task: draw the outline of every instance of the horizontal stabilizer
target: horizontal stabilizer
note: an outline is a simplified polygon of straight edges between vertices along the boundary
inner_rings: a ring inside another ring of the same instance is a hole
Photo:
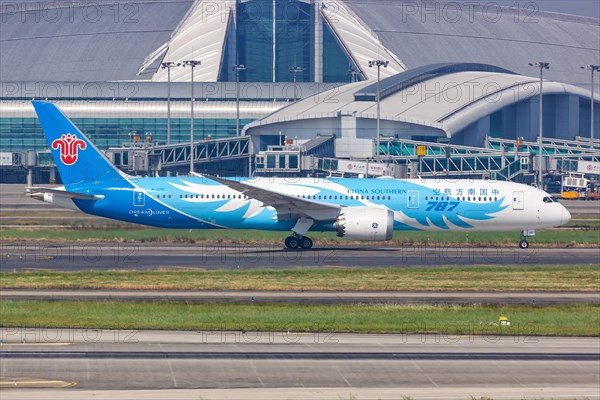
[[[105,197],[102,195],[95,195],[68,191],[58,188],[33,187],[29,187],[25,189],[28,195],[29,194],[33,197],[35,197],[37,193],[38,195],[47,193],[55,196],[59,196],[72,199],[87,200],[99,200]]]

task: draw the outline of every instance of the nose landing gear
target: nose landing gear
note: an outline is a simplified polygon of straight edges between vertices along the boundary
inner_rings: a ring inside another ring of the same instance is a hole
[[[527,237],[530,237],[535,235],[535,230],[523,230],[521,233],[520,241],[518,246],[522,249],[527,249],[529,246],[529,242],[527,241]]]

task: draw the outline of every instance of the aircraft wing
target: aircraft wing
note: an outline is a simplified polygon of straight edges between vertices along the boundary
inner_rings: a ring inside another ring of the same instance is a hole
[[[239,182],[214,176],[204,175],[206,177],[261,202],[266,206],[270,206],[276,209],[279,219],[292,219],[304,217],[319,221],[335,220],[338,216],[341,209],[341,205],[329,204],[297,197],[281,193],[244,182]]]
[[[93,195],[89,194],[74,192],[63,190],[59,188],[30,187],[26,187],[26,192],[34,197],[37,195],[42,195],[46,193],[61,197],[73,199],[88,200],[98,200],[103,198],[104,196]]]

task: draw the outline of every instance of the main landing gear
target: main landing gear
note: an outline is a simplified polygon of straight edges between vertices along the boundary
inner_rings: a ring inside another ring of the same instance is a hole
[[[309,237],[303,236],[293,235],[285,238],[285,246],[289,249],[310,249],[313,245],[313,241]]]
[[[306,250],[312,248],[314,242],[308,237],[303,235],[311,228],[314,223],[314,220],[304,217],[302,217],[297,220],[295,225],[292,229],[293,235],[286,238],[285,241],[285,246],[289,249],[301,249]]]

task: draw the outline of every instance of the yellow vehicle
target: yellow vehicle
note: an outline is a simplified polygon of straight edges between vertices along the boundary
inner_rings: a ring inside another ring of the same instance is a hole
[[[561,197],[562,199],[573,200],[574,200],[578,199],[579,195],[578,192],[574,191],[563,191]]]

